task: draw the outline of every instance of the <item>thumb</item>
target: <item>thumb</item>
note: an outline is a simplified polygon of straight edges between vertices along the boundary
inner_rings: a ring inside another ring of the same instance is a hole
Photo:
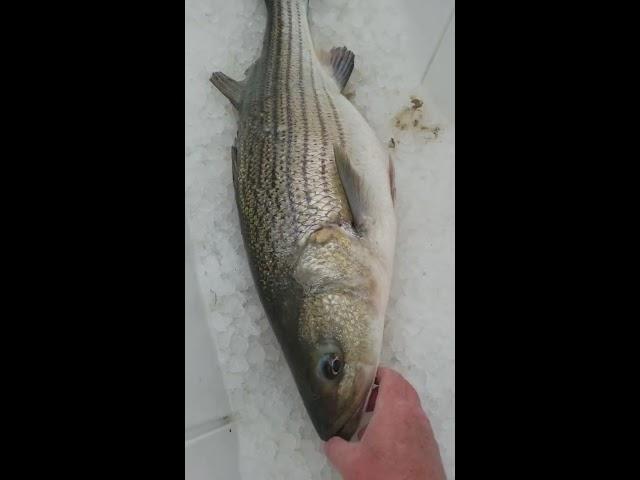
[[[360,455],[359,443],[350,443],[339,437],[333,437],[327,441],[324,447],[325,452],[328,458],[338,471],[343,475],[354,468]]]

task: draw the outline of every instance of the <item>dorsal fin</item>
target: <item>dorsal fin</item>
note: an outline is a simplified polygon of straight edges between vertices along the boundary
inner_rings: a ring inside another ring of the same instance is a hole
[[[242,100],[242,96],[244,87],[244,82],[240,82],[233,79],[221,72],[214,72],[210,78],[211,83],[233,104],[236,109],[238,109]]]
[[[239,187],[238,178],[238,151],[236,145],[234,144],[231,149],[232,155],[232,173],[233,183],[236,190],[237,191]]]
[[[355,62],[355,54],[345,47],[333,47],[329,53],[320,54],[320,59],[329,69],[332,76],[337,83],[341,91],[343,91],[353,71]]]

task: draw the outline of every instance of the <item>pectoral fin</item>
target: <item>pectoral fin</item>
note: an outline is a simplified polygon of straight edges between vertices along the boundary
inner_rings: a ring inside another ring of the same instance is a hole
[[[334,144],[334,152],[337,169],[354,221],[354,226],[358,232],[366,229],[366,225],[370,218],[370,212],[367,211],[367,205],[366,198],[367,194],[366,190],[367,186],[361,174],[355,170],[346,153],[340,146]]]

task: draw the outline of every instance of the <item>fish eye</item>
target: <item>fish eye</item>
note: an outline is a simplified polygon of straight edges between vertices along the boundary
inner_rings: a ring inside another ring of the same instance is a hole
[[[339,376],[343,369],[344,363],[340,357],[337,354],[333,353],[324,356],[321,361],[321,369],[325,377],[330,380],[334,379]]]

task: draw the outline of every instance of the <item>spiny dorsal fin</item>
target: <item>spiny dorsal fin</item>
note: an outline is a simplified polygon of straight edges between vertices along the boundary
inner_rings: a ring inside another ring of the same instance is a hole
[[[344,89],[353,71],[355,62],[355,54],[345,47],[334,47],[328,54],[326,53],[320,55],[321,60],[325,63],[330,70],[333,77],[337,83],[341,91]]]
[[[236,109],[238,109],[241,102],[244,86],[244,82],[240,82],[233,79],[221,72],[214,72],[210,79],[211,83],[233,104]]]
[[[366,186],[363,178],[353,167],[344,149],[338,145],[334,145],[334,151],[335,161],[339,177],[346,195],[353,218],[355,230],[361,230],[367,222],[365,199],[365,190]]]
[[[238,151],[236,145],[232,145],[232,173],[233,183],[236,190],[237,192],[238,186]]]

